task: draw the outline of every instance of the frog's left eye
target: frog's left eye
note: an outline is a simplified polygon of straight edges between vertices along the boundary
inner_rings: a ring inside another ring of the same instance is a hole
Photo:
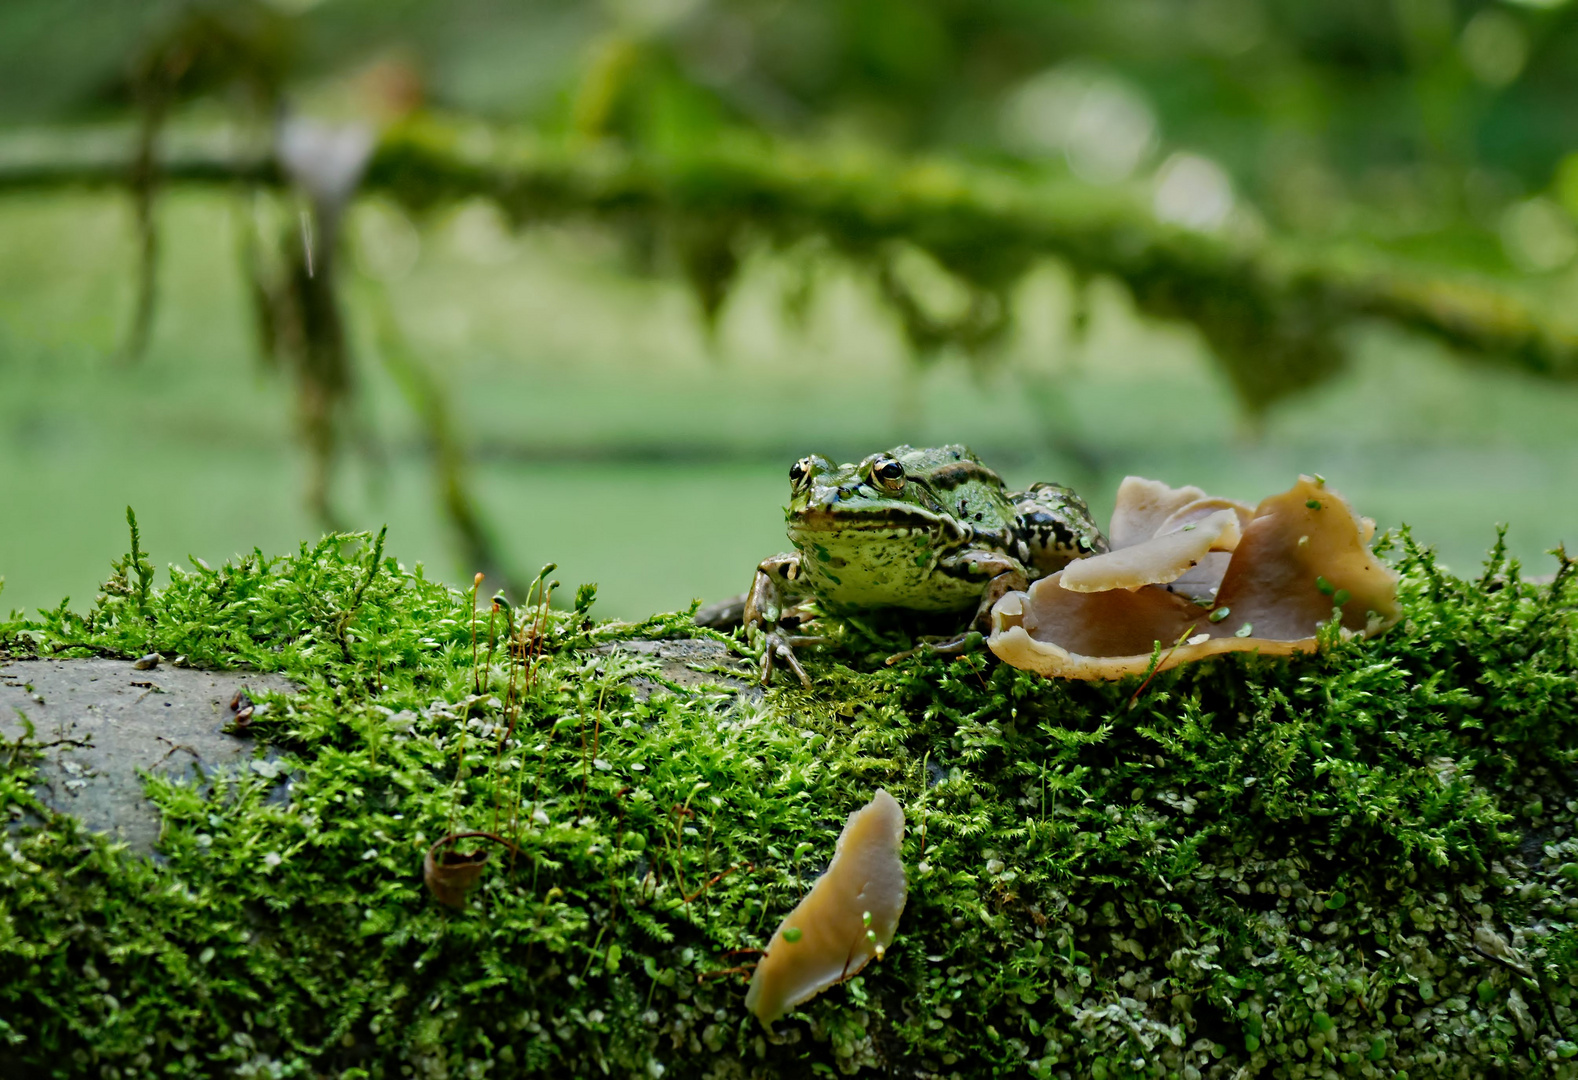
[[[905,472],[904,467],[899,461],[889,458],[877,461],[872,468],[872,477],[883,488],[891,492],[901,491],[905,484]]]

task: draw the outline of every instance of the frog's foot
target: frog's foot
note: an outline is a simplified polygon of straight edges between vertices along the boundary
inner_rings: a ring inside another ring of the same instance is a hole
[[[782,660],[798,677],[804,688],[810,689],[813,684],[793,651],[795,647],[827,643],[825,638],[813,636],[786,635],[773,631],[764,634],[764,643],[761,667],[761,682],[765,687],[770,681],[775,659]]]
[[[971,629],[952,638],[934,642],[923,642],[912,649],[889,656],[885,661],[885,665],[892,665],[906,659],[919,655],[957,656],[978,650],[985,641],[985,636],[979,630]]]
[[[1019,564],[997,554],[970,552],[961,559],[979,568],[994,572],[983,591],[982,597],[968,629],[951,638],[933,642],[925,642],[910,650],[887,657],[886,664],[891,665],[909,657],[920,654],[951,656],[961,655],[979,648],[991,626],[990,612],[994,604],[1008,592],[1027,588],[1026,576]]]
[[[795,673],[806,688],[810,689],[811,681],[793,651],[794,647],[826,642],[822,637],[787,634],[782,631],[797,629],[814,615],[804,601],[800,578],[800,556],[795,553],[783,553],[764,560],[758,566],[753,585],[745,600],[742,620],[747,632],[753,634],[759,629],[764,636],[761,681],[764,686],[769,684],[775,661],[781,661]]]

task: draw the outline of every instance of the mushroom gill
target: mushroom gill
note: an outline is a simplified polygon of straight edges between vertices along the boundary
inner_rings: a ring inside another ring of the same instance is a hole
[[[879,788],[868,805],[852,813],[839,837],[833,861],[804,898],[779,925],[751,979],[745,1004],[768,1027],[785,1013],[829,987],[859,972],[872,957],[880,959],[893,939],[907,896],[907,881],[898,850],[904,827],[904,811],[888,792]]]
[[[1158,646],[1162,651],[1157,671],[1221,652],[1255,650],[1268,655],[1314,650],[1317,630],[1338,608],[1344,631],[1368,636],[1393,625],[1401,616],[1395,595],[1397,576],[1367,549],[1375,523],[1355,515],[1345,500],[1316,479],[1302,476],[1290,491],[1263,500],[1254,510],[1207,496],[1195,488],[1175,489],[1133,477],[1124,481],[1113,519],[1114,552],[1084,560],[1034,583],[1027,592],[1008,593],[993,609],[989,646],[1004,662],[1051,676],[1107,680],[1146,671]],[[1234,510],[1239,536],[1226,524],[1227,510]]]

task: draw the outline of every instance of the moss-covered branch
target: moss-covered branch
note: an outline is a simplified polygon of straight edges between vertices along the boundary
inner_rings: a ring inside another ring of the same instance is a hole
[[[1082,278],[1103,274],[1123,281],[1146,313],[1190,322],[1201,330],[1245,403],[1254,410],[1327,377],[1343,363],[1343,332],[1357,320],[1379,317],[1424,333],[1475,357],[1560,379],[1578,378],[1578,328],[1564,324],[1505,282],[1403,262],[1381,255],[1329,257],[1269,238],[1208,236],[1162,225],[1129,192],[937,161],[902,162],[869,153],[799,146],[741,137],[687,157],[636,156],[602,145],[573,150],[495,128],[425,119],[385,133],[363,184],[416,210],[476,196],[494,200],[519,224],[587,218],[666,246],[709,316],[718,311],[745,248],[761,241],[786,250],[813,238],[871,271],[920,350],[951,343],[975,350],[994,341],[1010,323],[1012,288],[1039,259],[1056,258]],[[0,189],[131,182],[130,137],[100,133],[0,141]],[[160,161],[164,177],[172,182],[280,182],[279,170],[266,154],[237,152],[219,141],[176,131]],[[905,272],[903,253],[922,250],[966,288],[971,298],[962,312],[937,313]]]
[[[148,778],[163,820],[157,864],[114,847],[34,795],[38,732],[0,720],[0,971],[0,1072],[11,1075],[524,1075],[793,1077],[857,1072],[928,1077],[1552,1076],[1578,1077],[1578,633],[1578,573],[1563,555],[1554,584],[1529,584],[1498,548],[1480,580],[1452,578],[1410,542],[1400,556],[1405,621],[1373,642],[1324,635],[1319,653],[1279,661],[1239,655],[1115,684],[1054,682],[977,655],[886,664],[850,645],[807,651],[815,688],[741,694],[724,644],[681,614],[588,629],[585,610],[506,619],[473,612],[474,599],[346,543],[331,537],[292,556],[181,570],[150,596],[109,589],[91,611],[0,623],[0,672],[25,685],[32,655],[166,653],[206,666],[247,665],[288,674],[300,692],[270,696],[247,730],[273,745],[269,759],[192,784]],[[770,1036],[745,1009],[736,966],[765,940],[831,856],[839,824],[880,785],[905,805],[909,900],[885,960],[792,1012]],[[422,887],[422,857],[444,835],[484,831],[505,838],[458,909],[439,905]],[[667,681],[641,643],[609,649],[596,644],[666,635],[694,661],[709,647],[716,683],[688,690]]]

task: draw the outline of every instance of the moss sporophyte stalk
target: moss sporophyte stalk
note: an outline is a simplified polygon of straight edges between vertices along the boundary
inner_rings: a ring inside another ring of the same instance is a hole
[[[560,1075],[1062,1077],[1578,1076],[1578,839],[1578,660],[1574,563],[1558,551],[1551,582],[1529,582],[1498,541],[1479,576],[1456,578],[1405,533],[1379,542],[1398,574],[1399,623],[1369,641],[1323,629],[1315,652],[1279,659],[1239,653],[1111,682],[1051,680],[975,653],[883,663],[892,646],[833,626],[831,645],[802,652],[813,688],[780,684],[758,697],[739,646],[675,613],[619,624],[537,603],[497,615],[373,548],[374,536],[333,536],[282,558],[252,554],[221,567],[173,568],[169,586],[142,591],[131,554],[93,605],[0,622],[8,681],[22,684],[35,657],[184,657],[188,665],[282,673],[295,692],[258,691],[248,732],[265,767],[145,781],[163,817],[156,860],[131,854],[48,807],[34,787],[46,755],[68,753],[40,720],[50,707],[18,698],[31,726],[6,717],[0,773],[0,1073],[7,1076]],[[883,788],[904,811],[897,855],[909,882],[902,920],[884,956],[764,1027],[744,1006],[753,961],[830,860],[846,820]],[[458,908],[436,903],[422,882],[422,860],[440,838],[473,830],[501,837]]]

